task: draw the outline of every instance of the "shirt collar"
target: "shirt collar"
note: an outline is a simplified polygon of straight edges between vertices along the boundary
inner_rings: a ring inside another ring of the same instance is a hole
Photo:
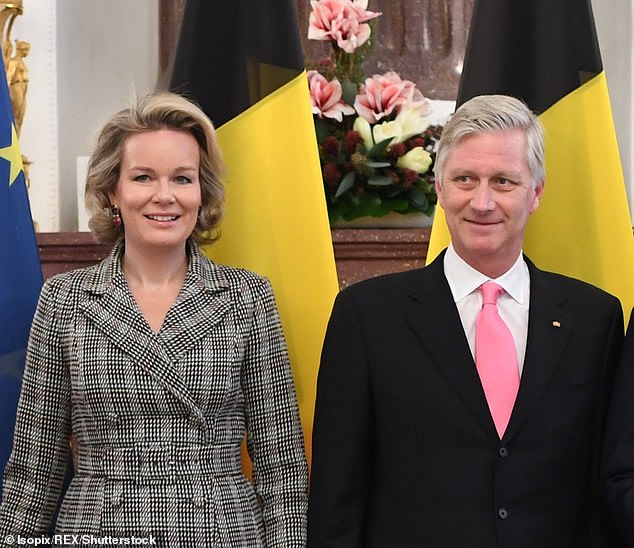
[[[444,258],[444,272],[448,282],[455,302],[459,301],[474,291],[485,282],[491,280],[499,284],[514,300],[523,305],[528,295],[529,279],[529,272],[521,252],[512,267],[501,276],[493,280],[475,269],[465,262],[457,253],[450,243]]]

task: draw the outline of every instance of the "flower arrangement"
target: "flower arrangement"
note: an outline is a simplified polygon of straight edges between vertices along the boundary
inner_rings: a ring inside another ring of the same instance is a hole
[[[308,39],[329,41],[331,45],[329,57],[319,60],[307,74],[329,215],[331,223],[341,219],[348,221],[361,217],[380,217],[394,211],[404,214],[419,212],[431,215],[437,201],[433,177],[435,149],[442,128],[428,123],[431,105],[413,82],[403,79],[393,71],[363,79],[362,63],[372,46],[371,34],[380,12],[368,11],[368,0],[311,0]]]

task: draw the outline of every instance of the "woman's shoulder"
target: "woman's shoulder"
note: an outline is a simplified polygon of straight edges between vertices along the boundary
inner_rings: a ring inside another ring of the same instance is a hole
[[[197,245],[190,246],[190,267],[203,278],[207,281],[220,285],[238,286],[247,285],[260,286],[269,284],[268,279],[264,276],[246,268],[224,264],[216,261],[212,258],[206,255]]]
[[[216,269],[218,275],[225,279],[230,287],[239,289],[250,288],[254,289],[270,286],[270,282],[267,277],[256,272],[245,268],[228,265],[212,262],[213,268]]]
[[[268,278],[249,269],[216,263],[213,263],[225,277],[240,284],[245,283],[259,285],[269,283]]]
[[[260,295],[272,292],[270,280],[265,276],[254,271],[241,267],[228,265],[216,262],[209,258],[202,256],[200,274],[208,287],[216,289],[220,288],[227,289],[240,295],[244,298],[248,296]]]
[[[75,269],[55,274],[46,279],[43,286],[49,289],[62,289],[69,290],[75,287],[79,287],[83,286],[85,282],[94,278],[99,268],[100,264]]]
[[[46,279],[42,288],[42,294],[57,301],[64,300],[71,300],[80,295],[97,291],[100,292],[99,288],[107,284],[107,279],[110,275],[110,266],[112,262],[111,256],[107,258],[94,265],[93,265],[55,274]]]

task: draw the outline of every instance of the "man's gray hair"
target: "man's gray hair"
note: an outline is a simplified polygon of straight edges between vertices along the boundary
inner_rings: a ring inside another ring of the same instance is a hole
[[[441,184],[444,165],[451,149],[466,136],[494,131],[502,131],[510,129],[519,129],[524,131],[527,139],[526,157],[532,179],[533,188],[545,180],[544,135],[543,129],[536,115],[521,100],[505,95],[482,95],[477,96],[462,104],[451,117],[443,129],[436,158],[434,171],[436,180]]]

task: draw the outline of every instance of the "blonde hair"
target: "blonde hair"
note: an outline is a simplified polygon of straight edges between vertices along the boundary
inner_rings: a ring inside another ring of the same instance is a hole
[[[118,112],[107,121],[99,133],[96,146],[89,161],[85,190],[85,204],[91,215],[89,225],[95,238],[102,243],[115,243],[124,237],[124,227],[122,222],[117,227],[113,222],[109,193],[116,191],[119,178],[124,144],[129,136],[145,132],[168,129],[190,133],[196,140],[200,149],[200,163],[199,174],[202,203],[196,226],[190,238],[199,243],[211,243],[219,237],[218,227],[224,211],[224,189],[222,181],[224,166],[213,124],[197,105],[177,94],[169,92],[154,92],[137,99],[129,107]]]

